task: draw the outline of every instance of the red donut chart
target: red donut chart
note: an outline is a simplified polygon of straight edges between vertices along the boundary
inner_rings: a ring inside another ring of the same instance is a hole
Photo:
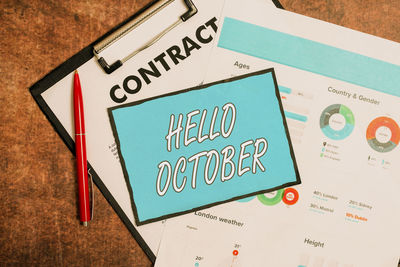
[[[282,200],[285,204],[289,205],[293,205],[297,202],[299,198],[299,194],[297,190],[293,188],[286,188],[284,191],[283,197]]]
[[[379,117],[373,120],[369,125],[367,129],[366,136],[367,141],[371,148],[378,152],[388,152],[392,150],[399,145],[400,141],[400,128],[396,122],[392,119],[388,117]],[[386,137],[389,139],[382,141]]]

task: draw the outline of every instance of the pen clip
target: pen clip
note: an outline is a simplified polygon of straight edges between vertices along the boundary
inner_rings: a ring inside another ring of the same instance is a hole
[[[90,173],[91,169],[90,167],[88,170],[88,174],[90,178],[89,181],[90,179],[90,183],[91,199],[91,218],[89,219],[93,220],[94,208],[94,198],[93,181],[92,174]]]

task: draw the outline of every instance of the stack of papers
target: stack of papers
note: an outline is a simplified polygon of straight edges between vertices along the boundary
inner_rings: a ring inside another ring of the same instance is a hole
[[[194,2],[199,12],[189,20],[174,28],[153,45],[139,53],[111,75],[104,73],[93,56],[79,66],[85,109],[88,159],[98,185],[142,247],[158,267],[234,267],[272,266],[323,267],[396,267],[400,259],[400,199],[398,195],[400,181],[400,44],[276,8],[270,0],[203,0]],[[251,175],[265,172],[262,156],[268,157],[268,138],[261,136],[269,129],[278,129],[282,144],[276,151],[282,156],[267,160],[273,162],[273,182],[252,187],[246,187],[240,177],[229,178],[219,171],[211,173],[209,167],[219,164],[218,157],[227,165],[229,137],[237,138],[236,150],[242,159],[247,158],[250,167],[239,162],[235,167]],[[37,83],[46,88],[38,93],[40,104],[67,143],[73,140],[72,96],[71,89],[73,72],[50,85]],[[204,110],[220,109],[223,120],[230,118],[229,123],[220,123],[217,128],[221,135],[205,152],[200,151],[200,138],[211,139],[213,125],[206,129],[207,137],[199,130],[193,141],[172,139],[172,129],[178,129],[176,122],[180,116],[197,116],[196,127],[201,124]],[[168,187],[163,177],[184,173],[193,151],[184,149],[190,146],[207,156],[206,166],[210,171],[200,178],[209,185],[197,185],[195,179],[169,180]],[[175,11],[184,12],[180,2],[176,0],[160,14],[152,17],[141,27],[140,37],[150,39],[149,30],[165,23],[165,17],[174,18]],[[112,45],[102,55],[112,62],[131,49],[132,42],[141,41],[137,34],[130,34]],[[254,83],[247,78],[258,73],[266,74],[268,81],[245,92],[241,83],[230,88],[223,85],[232,81]],[[140,178],[156,176],[158,171],[159,177],[149,184],[161,199],[155,199],[135,182]],[[219,193],[218,189],[231,178],[241,191]],[[231,94],[251,112],[245,113],[227,100]],[[279,126],[265,123],[272,121],[268,114],[280,115]],[[209,199],[204,193],[212,184],[217,188]],[[161,120],[168,122],[165,131],[157,132]],[[200,191],[190,207],[190,197],[196,188]],[[246,142],[244,132],[255,135]],[[196,101],[205,107],[196,112]],[[158,151],[158,140],[166,151]],[[174,191],[184,193],[171,196]],[[211,107],[217,100],[219,106]],[[180,215],[160,221],[172,215]]]

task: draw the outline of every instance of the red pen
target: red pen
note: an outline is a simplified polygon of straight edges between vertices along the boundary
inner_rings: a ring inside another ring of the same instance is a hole
[[[77,166],[78,183],[79,197],[79,204],[80,220],[84,226],[87,226],[90,219],[89,193],[88,184],[87,158],[86,151],[85,129],[84,122],[84,116],[83,103],[82,92],[78,73],[79,72],[75,71],[74,78],[74,110],[75,132],[75,146]]]

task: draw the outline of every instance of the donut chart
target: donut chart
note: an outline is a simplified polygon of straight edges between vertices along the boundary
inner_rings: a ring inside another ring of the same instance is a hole
[[[282,200],[285,204],[289,205],[293,205],[297,202],[299,198],[299,194],[297,190],[293,188],[286,188],[284,191]]]
[[[333,104],[324,109],[321,114],[320,121],[320,127],[325,136],[331,139],[336,140],[340,140],[344,139],[349,136],[352,132],[354,128],[355,122],[354,116],[352,112],[349,108],[344,105],[340,104]]]
[[[378,152],[384,153],[392,150],[399,145],[400,141],[400,128],[396,122],[392,118],[382,116],[374,119],[369,125],[367,129],[366,136],[367,141],[371,148]]]
[[[282,199],[284,191],[284,189],[280,189],[271,193],[257,195],[257,197],[261,203],[268,206],[272,206],[278,204]]]

